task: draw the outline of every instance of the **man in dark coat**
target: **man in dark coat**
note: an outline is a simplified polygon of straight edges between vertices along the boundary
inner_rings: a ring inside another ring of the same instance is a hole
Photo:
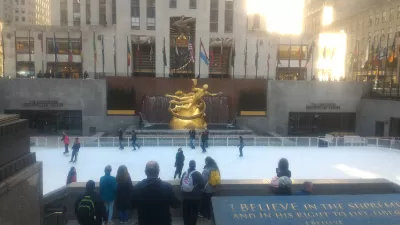
[[[189,163],[189,167],[188,171],[184,172],[180,183],[181,187],[183,202],[182,208],[183,212],[183,219],[185,225],[196,225],[197,220],[200,207],[200,203],[203,193],[202,191],[205,186],[205,182],[200,172],[196,171],[196,163],[193,159]],[[190,189],[190,187],[194,188],[191,190]]]
[[[72,150],[72,154],[70,162],[76,162],[77,160],[78,155],[80,147],[80,144],[78,136],[77,138],[76,136],[75,141],[72,148],[73,152]]]
[[[239,144],[238,148],[239,146],[240,157],[243,157],[243,150],[242,152],[244,145],[243,137],[241,135],[239,138]]]
[[[205,133],[203,131],[201,134],[201,145],[200,145],[202,149],[203,154],[204,153],[207,152],[205,147],[207,138],[206,137]]]
[[[180,206],[180,202],[175,195],[171,185],[165,182],[158,178],[159,174],[159,167],[158,163],[154,161],[151,161],[146,164],[145,172],[147,177],[148,178],[143,180],[134,186],[132,193],[132,204],[133,208],[137,208],[138,216],[138,224],[143,225],[171,225],[172,221],[170,211],[170,207],[174,208],[178,208]]]
[[[140,148],[140,146],[136,143],[137,139],[137,135],[135,131],[133,129],[132,131],[132,138],[131,136],[132,140],[132,145],[134,149],[132,150],[136,150],[136,148],[137,146],[139,150]]]
[[[190,131],[189,129],[190,144],[189,144],[192,149],[195,149],[195,143],[196,133],[195,129],[191,129]]]
[[[209,132],[207,128],[206,127],[204,133],[206,137],[205,146],[205,148],[208,148]]]
[[[181,177],[182,171],[184,164],[185,156],[184,156],[182,148],[179,148],[177,153],[176,154],[176,159],[175,164],[176,170],[174,176],[174,180],[178,174],[178,176],[179,180]]]
[[[104,220],[105,222],[107,217],[105,208],[104,204],[97,193],[95,191],[95,182],[91,180],[89,180],[86,184],[86,191],[83,195],[78,198],[75,204],[75,214],[80,225],[102,225]],[[83,205],[85,201],[89,203],[94,203],[95,218],[89,218],[85,214],[85,208],[81,206]]]
[[[123,139],[123,132],[121,128],[120,128],[118,132],[119,141],[120,147],[119,149],[122,150],[124,149],[124,147],[122,143]]]

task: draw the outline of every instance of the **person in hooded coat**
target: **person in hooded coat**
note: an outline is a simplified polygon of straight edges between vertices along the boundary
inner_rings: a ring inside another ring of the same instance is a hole
[[[68,185],[69,184],[77,181],[77,175],[75,167],[71,167],[69,172],[67,178],[66,184]]]
[[[174,180],[175,179],[177,175],[179,179],[181,178],[182,170],[184,165],[185,157],[183,153],[183,152],[182,148],[179,148],[177,153],[176,154],[175,166],[176,168],[174,176]]]
[[[281,177],[285,176],[289,178],[291,178],[291,171],[289,169],[289,163],[287,159],[285,158],[281,158],[278,163],[278,168],[276,168],[276,173],[278,178]]]
[[[119,218],[121,223],[128,223],[129,217],[129,213],[128,211],[131,207],[131,195],[133,187],[130,175],[125,165],[121,165],[118,169],[116,179],[117,184],[116,197],[116,209],[118,210],[119,214]]]

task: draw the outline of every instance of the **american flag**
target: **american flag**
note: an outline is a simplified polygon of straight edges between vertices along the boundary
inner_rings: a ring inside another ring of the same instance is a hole
[[[191,42],[189,39],[188,48],[188,49],[190,53],[190,58],[191,62],[195,63],[193,62],[195,62],[194,58],[193,47]]]

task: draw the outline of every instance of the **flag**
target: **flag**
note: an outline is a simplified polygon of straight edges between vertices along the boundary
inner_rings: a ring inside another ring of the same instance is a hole
[[[210,54],[209,52],[210,56],[210,64],[213,65],[214,65],[214,51],[212,46],[210,49]]]
[[[154,54],[153,50],[153,46],[151,43],[150,46],[151,44],[150,49],[150,63],[154,62],[153,61],[153,52]]]
[[[102,42],[101,43],[102,47],[101,45],[102,55],[102,65],[104,69],[105,61],[105,57],[104,42],[104,35],[102,35],[102,41],[101,39]]]
[[[315,41],[312,41],[312,42],[308,50],[307,55],[307,59],[306,66],[307,66],[309,62],[312,57],[313,51],[314,51]]]
[[[131,52],[128,37],[127,39],[127,66],[129,67],[131,64]]]
[[[391,48],[391,52],[388,58],[388,62],[391,63],[393,63],[395,58],[396,58],[396,53],[395,46],[396,36],[398,35],[395,35]]]
[[[93,31],[93,47],[94,61],[95,67],[97,63],[97,50],[96,45],[95,34],[96,36],[95,31]]]
[[[55,31],[54,29],[53,36],[53,45],[55,57],[55,62],[58,62],[58,50],[56,42],[56,36]]]
[[[136,56],[136,61],[139,60],[139,65],[142,65],[142,60],[140,56],[140,38],[138,38],[137,41]]]
[[[209,65],[209,60],[206,52],[202,42],[200,38],[200,48],[201,46],[200,53],[200,58],[204,61],[206,65]]]
[[[193,64],[195,62],[194,57],[193,46],[189,37],[188,45],[188,49],[190,56],[190,60]]]
[[[255,59],[255,63],[256,71],[258,69],[258,65],[259,51],[259,40],[257,40],[256,43],[256,50]]]
[[[247,37],[246,40],[244,52],[244,65],[246,69],[247,66]]]
[[[163,55],[163,59],[164,67],[168,66],[167,65],[166,48],[165,50],[165,38],[164,36],[163,50],[162,48]]]
[[[178,49],[177,43],[176,42],[176,38],[174,42],[175,46],[175,50],[176,56],[179,56],[180,55]]]
[[[235,40],[233,43],[231,55],[231,66],[234,67],[235,65],[235,58],[236,54],[235,47]]]
[[[70,37],[70,33],[68,30],[68,62],[71,63],[72,63],[72,45]]]

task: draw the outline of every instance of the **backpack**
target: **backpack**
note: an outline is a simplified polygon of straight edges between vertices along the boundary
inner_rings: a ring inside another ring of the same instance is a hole
[[[77,216],[80,222],[81,221],[96,221],[95,206],[91,196],[85,196],[79,201],[77,212],[78,212]]]
[[[221,184],[221,178],[219,170],[212,170],[211,169],[209,178],[208,183],[212,186],[216,186]]]
[[[192,192],[195,186],[193,183],[193,181],[192,174],[197,171],[195,171],[195,170],[191,172],[186,174],[185,175],[183,178],[182,182],[181,189],[183,192]]]

